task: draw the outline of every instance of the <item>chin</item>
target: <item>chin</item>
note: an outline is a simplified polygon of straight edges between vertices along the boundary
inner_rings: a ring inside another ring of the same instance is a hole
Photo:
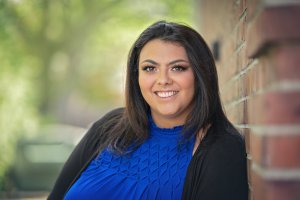
[[[167,118],[172,118],[177,117],[177,115],[178,111],[174,111],[176,110],[172,111],[174,110],[169,110],[165,111],[158,112],[158,115],[159,113],[162,117],[163,116]]]

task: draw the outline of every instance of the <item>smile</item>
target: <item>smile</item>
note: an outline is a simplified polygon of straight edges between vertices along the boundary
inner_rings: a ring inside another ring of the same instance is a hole
[[[157,91],[159,92],[155,92],[155,94],[162,98],[167,98],[175,95],[179,92],[177,91],[163,91],[165,92]]]

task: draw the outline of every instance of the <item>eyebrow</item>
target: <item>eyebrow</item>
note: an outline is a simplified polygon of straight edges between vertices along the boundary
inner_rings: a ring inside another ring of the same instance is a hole
[[[190,63],[187,61],[182,59],[178,59],[173,61],[172,61],[169,63],[167,64],[170,65],[174,64],[180,62]],[[155,65],[160,65],[158,63],[150,59],[147,59],[141,62],[143,63],[147,62],[152,64]]]

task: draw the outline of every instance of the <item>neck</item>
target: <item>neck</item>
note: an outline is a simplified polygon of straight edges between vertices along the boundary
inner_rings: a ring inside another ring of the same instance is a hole
[[[152,118],[157,127],[162,128],[172,128],[176,126],[180,126],[185,124],[185,120],[174,118],[170,117],[170,118],[163,117],[159,117],[155,115],[152,115]]]

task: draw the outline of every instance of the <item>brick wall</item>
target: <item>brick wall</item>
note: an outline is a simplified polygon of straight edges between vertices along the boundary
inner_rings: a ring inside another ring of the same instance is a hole
[[[216,59],[220,82],[221,95],[227,115],[245,137],[246,141],[248,157],[248,171],[250,195],[249,199],[260,200],[300,200],[300,194],[300,60],[300,0],[199,0],[197,8],[200,31],[212,48],[219,46],[219,58]]]

